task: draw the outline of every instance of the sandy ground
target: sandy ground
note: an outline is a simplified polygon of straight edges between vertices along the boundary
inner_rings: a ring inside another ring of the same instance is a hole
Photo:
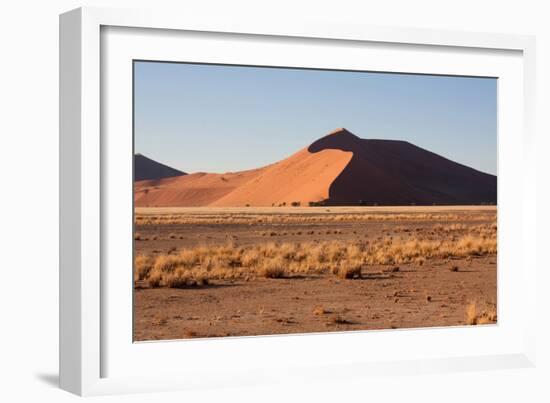
[[[283,279],[218,280],[207,286],[182,289],[136,287],[134,302],[134,340],[147,340],[295,333],[462,325],[466,324],[466,309],[471,302],[496,306],[497,260],[495,255],[462,259],[428,260],[423,265],[411,264],[392,266],[368,266],[363,269],[362,279],[346,280],[330,275],[296,275]],[[255,224],[145,225],[135,227],[143,239],[135,242],[137,254],[163,254],[177,249],[200,245],[214,245],[230,242],[239,245],[285,241],[370,240],[404,233],[413,233],[428,239],[440,236],[434,229],[435,225],[463,224],[467,227],[494,222],[495,207],[476,209],[453,209],[460,217],[452,222],[416,221],[322,222],[311,224]],[[460,231],[448,236],[455,237],[460,235]],[[470,216],[473,210],[477,214],[474,219]]]

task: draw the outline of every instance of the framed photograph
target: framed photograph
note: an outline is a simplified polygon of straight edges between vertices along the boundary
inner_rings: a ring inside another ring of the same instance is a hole
[[[385,373],[411,373],[525,367],[534,363],[533,322],[536,264],[530,238],[535,226],[532,123],[534,80],[534,39],[526,36],[352,26],[311,22],[299,24],[259,21],[212,21],[152,12],[84,8],[60,16],[60,235],[60,381],[62,388],[81,395],[249,385],[310,379],[321,380]]]

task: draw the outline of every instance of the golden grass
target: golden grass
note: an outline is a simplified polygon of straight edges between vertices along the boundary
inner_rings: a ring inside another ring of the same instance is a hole
[[[321,305],[317,306],[316,306],[313,311],[313,314],[317,316],[324,315],[328,313],[330,313]]]
[[[147,278],[153,266],[154,261],[151,257],[144,255],[139,255],[135,257],[135,262],[134,266],[135,272],[135,280],[143,280]]]
[[[147,282],[149,286],[153,288],[160,287],[162,283],[163,277],[162,273],[157,271],[153,271],[155,272],[150,272],[146,279]]]
[[[273,279],[287,277],[297,273],[306,274],[332,273],[341,279],[354,279],[361,278],[363,269],[370,265],[390,265],[395,267],[389,270],[399,272],[395,265],[402,264],[421,264],[430,259],[463,258],[496,254],[497,250],[496,228],[479,234],[475,233],[441,240],[423,239],[413,235],[406,237],[384,237],[374,241],[358,241],[353,243],[341,241],[307,242],[271,242],[239,247],[229,243],[224,245],[195,247],[153,257],[138,255],[135,260],[135,281],[145,281],[152,287],[166,286],[171,287],[199,286],[205,284],[208,280],[225,279],[248,279],[260,276]]]
[[[261,265],[261,272],[264,277],[269,278],[282,278],[286,275],[285,270],[286,262],[284,258],[280,256],[278,256],[273,259],[267,260]]]
[[[164,277],[164,281],[166,286],[172,288],[181,288],[197,286],[203,286],[208,284],[208,280],[205,275],[204,271],[198,270],[186,270],[180,267],[178,269],[168,274]]]
[[[349,259],[340,261],[334,266],[333,271],[334,274],[343,279],[348,279],[361,278],[362,273],[361,272],[362,267],[364,263],[361,259]]]
[[[478,302],[472,302],[467,306],[466,313],[466,323],[469,325],[488,324],[492,324],[496,323],[497,319],[496,306],[494,303],[484,303],[482,308]]]

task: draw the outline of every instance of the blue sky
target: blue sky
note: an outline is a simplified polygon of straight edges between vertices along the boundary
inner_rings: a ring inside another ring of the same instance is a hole
[[[285,158],[336,128],[343,127],[363,138],[405,140],[455,161],[488,173],[497,174],[497,110],[496,101],[497,79],[296,69],[147,62],[135,62],[134,89],[135,151],[185,172],[225,172],[256,168]]]

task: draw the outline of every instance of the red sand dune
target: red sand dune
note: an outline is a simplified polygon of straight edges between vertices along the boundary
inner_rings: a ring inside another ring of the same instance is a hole
[[[258,169],[233,173],[219,174],[198,173],[162,179],[135,182],[135,204],[140,207],[155,206],[268,206],[299,202],[304,206],[312,202],[333,205],[375,204],[384,205],[475,204],[496,204],[496,177],[454,162],[404,141],[360,139],[345,129],[338,129],[284,160]]]

